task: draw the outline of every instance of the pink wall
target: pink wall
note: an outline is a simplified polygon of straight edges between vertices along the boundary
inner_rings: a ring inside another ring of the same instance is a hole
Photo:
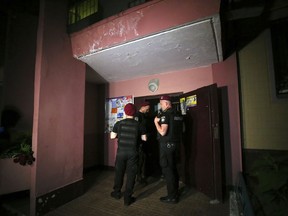
[[[82,180],[83,164],[84,111],[85,77],[85,65],[73,58],[72,53],[70,39],[66,32],[66,20],[64,15],[66,12],[66,1],[48,1],[41,1],[36,55],[34,109],[33,140],[33,149],[35,153],[36,161],[32,168],[31,189],[31,211],[35,211],[35,205],[37,197],[73,183]]]
[[[131,40],[159,32],[167,29],[173,27],[215,15],[219,14],[220,6],[220,0],[154,0],[125,11],[117,15],[108,18],[96,23],[85,29],[71,35],[73,52],[74,56],[79,56],[86,55],[92,52],[121,43],[124,43]]]
[[[103,165],[104,151],[104,133],[105,133],[103,125],[105,125],[105,119],[102,117],[105,116],[105,85],[99,85],[92,83],[86,82],[85,93],[85,116],[84,125],[85,123],[84,130],[84,169],[94,167],[99,165]]]
[[[240,115],[239,92],[238,80],[237,63],[236,54],[234,54],[223,62],[217,63],[212,66],[213,72],[213,80],[217,83],[218,87],[226,86],[228,90],[229,114],[230,137],[231,155],[231,160],[232,182],[236,183],[238,172],[242,171],[242,155],[241,140]]]
[[[110,83],[109,92],[109,96],[113,97],[115,96],[130,95],[134,95],[134,97],[138,97],[142,96],[164,94],[162,93],[183,92],[187,92],[195,89],[201,86],[210,85],[213,81],[212,70],[211,66],[204,67],[195,69],[190,69],[182,71],[177,71],[161,74],[150,76],[145,77],[133,80],[123,81],[115,83]],[[148,89],[148,84],[150,80],[158,77],[159,81],[159,87],[156,93],[151,93]]]

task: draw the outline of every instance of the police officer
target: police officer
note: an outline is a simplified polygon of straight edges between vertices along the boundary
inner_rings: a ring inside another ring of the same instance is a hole
[[[138,160],[138,140],[140,136],[142,140],[146,141],[147,139],[145,128],[143,128],[139,122],[134,119],[134,116],[136,112],[136,108],[134,104],[129,103],[124,107],[124,111],[126,115],[126,118],[120,121],[116,122],[110,135],[110,138],[113,139],[118,138],[118,145],[116,158],[115,165],[115,175],[113,191],[110,195],[116,199],[121,199],[121,189],[123,185],[125,170],[127,174],[126,182],[126,186],[124,194],[124,205],[128,206],[136,200],[135,197],[132,197],[137,172]]]
[[[139,162],[137,176],[137,180],[139,183],[146,184],[146,162],[148,151],[148,144],[147,142],[140,139],[139,142]],[[140,109],[136,113],[134,119],[138,121],[143,127],[145,127],[147,133],[147,116],[146,116],[149,111],[150,107],[150,103],[146,101],[147,102],[143,102],[140,106]]]
[[[178,203],[178,198],[179,178],[176,165],[177,161],[176,160],[177,148],[181,140],[183,120],[182,116],[177,113],[172,107],[171,100],[169,96],[163,95],[160,99],[161,112],[154,118],[154,123],[158,132],[158,137],[160,148],[160,165],[162,169],[162,172],[166,181],[168,194],[164,197],[161,197],[159,200],[165,203]]]

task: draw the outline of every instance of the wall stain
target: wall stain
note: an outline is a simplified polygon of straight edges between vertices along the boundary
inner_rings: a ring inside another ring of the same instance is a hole
[[[90,53],[94,53],[103,49],[109,45],[105,45],[105,43],[107,39],[107,37],[112,39],[113,38],[121,39],[121,41],[117,41],[117,43],[120,43],[127,42],[128,38],[132,34],[135,36],[139,36],[137,29],[139,23],[144,16],[142,11],[138,11],[138,12],[120,18],[105,24],[99,28],[95,34],[91,36],[89,34],[89,37],[93,37],[98,39],[94,39],[92,43],[89,47],[89,51]],[[104,43],[104,47],[100,45]]]

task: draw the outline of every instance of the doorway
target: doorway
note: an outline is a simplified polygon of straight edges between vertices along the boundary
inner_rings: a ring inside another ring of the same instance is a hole
[[[192,97],[197,98],[196,103],[193,103],[185,108],[185,113],[183,113],[186,131],[184,132],[183,141],[179,149],[178,171],[180,176],[180,180],[184,182],[187,185],[195,188],[213,199],[221,201],[223,200],[222,191],[222,175],[221,154],[219,129],[218,99],[217,84],[206,86],[184,94],[182,93],[176,93],[166,94],[171,96],[173,108],[181,112],[180,99],[184,98],[186,101]],[[152,164],[148,165],[153,174],[161,174],[161,170],[159,166],[159,149],[158,142],[156,138],[157,132],[154,126],[154,118],[158,112],[158,106],[160,95],[155,96],[139,97],[134,99],[135,105],[139,108],[139,104],[145,101],[150,102],[150,109],[149,116],[151,124],[151,129],[152,136],[150,136],[151,150],[150,154],[152,158],[148,159]]]

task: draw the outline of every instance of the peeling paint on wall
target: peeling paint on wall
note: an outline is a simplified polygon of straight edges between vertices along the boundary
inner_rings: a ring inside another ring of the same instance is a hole
[[[120,19],[117,19],[106,24],[105,24],[97,29],[97,33],[94,34],[96,39],[94,39],[92,44],[89,45],[89,51],[90,53],[94,53],[105,48],[110,44],[112,43],[108,41],[112,41],[116,40],[113,38],[121,38],[122,43],[123,42],[127,42],[128,41],[130,37],[136,37],[140,35],[138,31],[137,32],[138,25],[141,20],[144,16],[142,11],[139,11],[135,14],[129,15]]]

